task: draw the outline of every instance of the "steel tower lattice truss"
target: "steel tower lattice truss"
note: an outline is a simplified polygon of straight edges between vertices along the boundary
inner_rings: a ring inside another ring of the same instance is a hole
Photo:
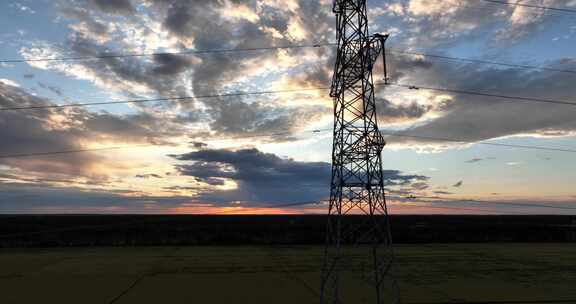
[[[334,118],[331,189],[328,221],[327,226],[327,240],[321,290],[322,304],[335,303],[399,303],[394,280],[391,276],[392,255],[391,240],[387,208],[384,193],[384,179],[382,171],[381,154],[385,142],[377,126],[372,70],[381,52],[383,56],[385,80],[386,72],[384,45],[388,35],[369,35],[366,5],[366,0],[334,0],[333,10],[336,15],[338,50],[330,95],[334,102]],[[351,213],[361,213],[361,217],[345,216]],[[360,250],[366,250],[366,254],[353,256]]]

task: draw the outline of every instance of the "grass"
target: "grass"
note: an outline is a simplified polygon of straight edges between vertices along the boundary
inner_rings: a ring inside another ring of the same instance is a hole
[[[0,304],[23,303],[100,303],[207,303],[211,304],[224,303],[319,303],[318,294],[322,256],[322,246],[299,246],[295,247],[150,247],[22,249],[0,249]],[[576,303],[576,244],[440,244],[436,245],[400,245],[395,248],[397,258],[396,271],[403,303],[463,303],[484,302],[525,304],[540,303]],[[346,272],[345,276],[344,303],[371,303],[369,291],[363,293],[358,273]]]

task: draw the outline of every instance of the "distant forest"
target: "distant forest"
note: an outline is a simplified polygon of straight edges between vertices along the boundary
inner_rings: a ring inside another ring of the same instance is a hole
[[[170,245],[278,245],[323,244],[325,237],[326,216],[317,215],[260,215],[248,216],[228,215],[224,216],[194,215],[0,215],[0,247],[54,247],[77,246],[147,246]],[[396,215],[391,217],[391,224],[394,243],[444,243],[467,242],[576,242],[576,216],[517,216],[411,215]],[[362,221],[362,216],[349,216],[346,220],[358,222]]]

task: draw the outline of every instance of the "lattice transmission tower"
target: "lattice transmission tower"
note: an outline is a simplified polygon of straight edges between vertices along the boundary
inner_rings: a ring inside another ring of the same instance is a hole
[[[387,79],[384,45],[388,35],[369,35],[366,0],[333,0],[333,11],[336,15],[338,50],[334,71],[330,95],[334,103],[334,117],[331,190],[327,229],[325,257],[322,275],[321,300],[322,304],[351,303],[399,303],[396,284],[391,275],[392,257],[391,238],[388,214],[384,193],[384,179],[382,169],[381,152],[386,143],[378,129],[375,103],[372,70],[379,55],[382,54],[384,66],[384,79]],[[349,214],[360,214],[363,216],[349,216]]]

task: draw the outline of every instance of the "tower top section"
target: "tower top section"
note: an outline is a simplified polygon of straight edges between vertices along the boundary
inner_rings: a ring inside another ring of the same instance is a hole
[[[333,12],[336,13],[341,13],[345,10],[358,10],[361,8],[365,8],[366,6],[366,0],[334,0],[333,3]]]

